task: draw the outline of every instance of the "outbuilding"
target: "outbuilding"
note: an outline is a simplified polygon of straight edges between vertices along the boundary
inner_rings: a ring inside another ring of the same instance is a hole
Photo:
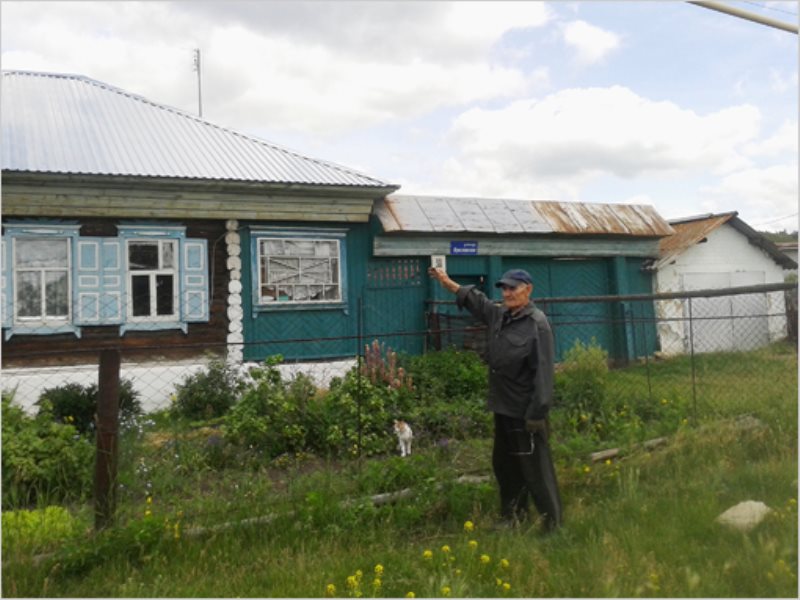
[[[690,292],[783,283],[786,269],[797,269],[797,263],[785,254],[771,241],[739,218],[736,211],[699,215],[669,221],[676,234],[661,239],[658,259],[653,266],[656,272],[656,289],[658,293]],[[678,354],[688,352],[691,344],[695,352],[743,350],[757,348],[788,336],[784,292],[694,298],[691,304],[682,298],[658,303],[659,326],[658,331],[661,349],[665,354]],[[687,319],[691,316],[693,320],[691,331]]]

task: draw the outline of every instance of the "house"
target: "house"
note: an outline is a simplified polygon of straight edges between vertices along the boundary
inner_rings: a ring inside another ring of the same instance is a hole
[[[305,156],[83,76],[7,70],[2,81],[2,356],[3,366],[93,363],[99,348],[120,347],[125,358],[174,360],[212,350],[235,361],[242,360],[244,339],[267,340],[282,336],[352,335],[356,332],[357,296],[353,290],[361,287],[372,203],[398,187],[348,168]],[[347,348],[319,348],[319,355],[354,353],[352,342]]]
[[[639,304],[636,309],[647,313],[633,315],[633,307],[627,302],[581,302],[577,298],[652,293],[652,274],[643,267],[659,253],[659,239],[674,232],[670,226],[651,206],[401,195],[396,193],[376,202],[366,301],[365,327],[367,332],[420,331],[432,324],[425,322],[423,312],[437,316],[432,328],[460,329],[470,322],[452,304],[453,297],[423,277],[433,255],[445,260],[448,273],[461,284],[476,284],[488,295],[500,301],[500,293],[492,284],[508,269],[525,268],[534,279],[534,300],[552,299],[542,304],[554,327],[557,359],[579,340],[587,344],[593,337],[613,358],[626,360],[655,350],[656,334],[651,320],[630,318],[652,316],[652,303]],[[407,349],[412,340],[398,338],[396,344]],[[565,298],[576,298],[574,302],[555,302]]]
[[[784,282],[784,269],[797,269],[797,263],[779,250],[777,246],[738,217],[738,212],[700,215],[669,221],[676,234],[661,239],[659,259],[652,265],[656,272],[656,291],[660,293],[730,288]],[[690,333],[693,339],[695,352],[753,349],[786,337],[787,332],[783,292],[779,293],[694,298],[691,305],[684,299],[658,302],[659,338],[662,351],[667,354],[688,352]],[[690,332],[688,323],[689,309],[695,321]]]

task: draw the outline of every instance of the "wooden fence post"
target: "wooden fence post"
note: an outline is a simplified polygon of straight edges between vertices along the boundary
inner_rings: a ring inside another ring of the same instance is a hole
[[[120,354],[118,349],[102,350],[100,355],[96,425],[96,453],[94,487],[95,530],[98,531],[112,524],[116,506],[116,491],[120,380]]]

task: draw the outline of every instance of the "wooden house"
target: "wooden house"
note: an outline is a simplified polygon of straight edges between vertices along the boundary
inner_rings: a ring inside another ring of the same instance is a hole
[[[333,163],[315,159],[243,134],[95,80],[76,75],[3,71],[2,96],[2,358],[4,366],[93,362],[100,347],[122,347],[123,357],[183,357],[214,350],[241,361],[245,339],[273,339],[290,330],[292,336],[346,335],[355,332],[356,295],[351,292],[364,278],[350,262],[365,253],[372,203],[398,187]]]

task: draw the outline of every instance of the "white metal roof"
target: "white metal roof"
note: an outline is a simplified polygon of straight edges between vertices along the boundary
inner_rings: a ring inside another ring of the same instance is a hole
[[[611,235],[658,237],[672,234],[673,230],[651,205],[604,204],[471,198],[460,198],[393,194],[376,203],[375,211],[385,232],[457,232],[509,234],[518,233],[522,234],[539,233]]]
[[[398,188],[377,179],[329,162],[310,158],[259,139],[224,128],[192,115],[83,76],[21,71],[3,71],[0,113],[2,121],[2,170],[9,171],[78,174],[115,175],[317,185]]]

